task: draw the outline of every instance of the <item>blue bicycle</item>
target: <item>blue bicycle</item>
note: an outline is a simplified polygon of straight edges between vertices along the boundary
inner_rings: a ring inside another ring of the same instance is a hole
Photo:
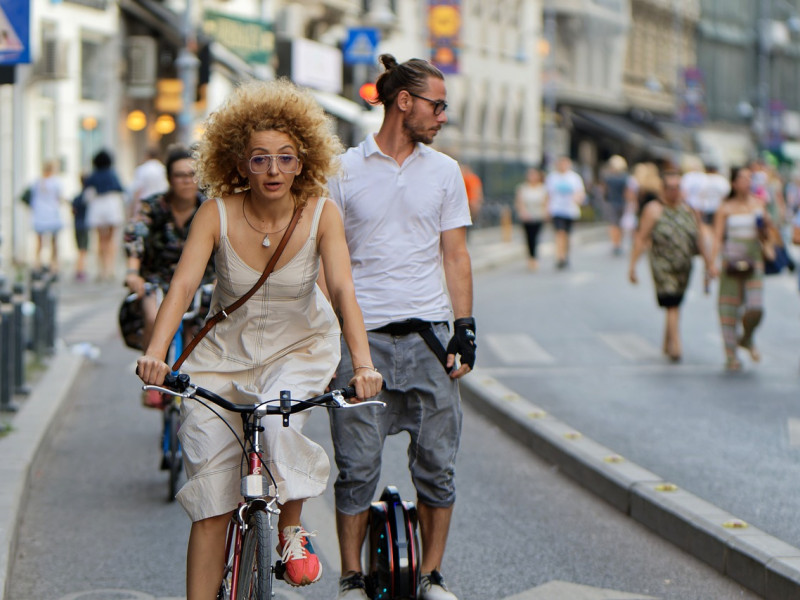
[[[162,393],[163,421],[161,444],[162,458],[160,468],[169,472],[167,502],[174,501],[179,485],[183,466],[181,446],[178,437],[178,431],[180,427],[180,412],[181,396]],[[190,309],[185,313],[171,342],[166,359],[167,364],[172,364],[183,352],[185,345],[185,334],[189,325],[195,321],[202,308],[208,305],[208,299],[213,289],[213,284],[205,284],[197,290]],[[165,294],[165,286],[154,283],[146,283],[145,288],[145,294],[156,294],[156,302],[159,307]]]

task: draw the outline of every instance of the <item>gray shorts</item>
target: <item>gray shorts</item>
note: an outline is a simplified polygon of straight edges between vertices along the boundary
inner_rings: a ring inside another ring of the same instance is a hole
[[[377,397],[388,405],[384,408],[372,406],[356,409],[330,411],[331,429],[335,452],[335,459],[339,472],[334,487],[337,510],[348,515],[358,514],[368,509],[375,496],[380,475],[383,446],[386,436],[404,431],[409,432],[408,465],[417,493],[417,501],[434,508],[450,507],[455,501],[455,461],[461,435],[462,415],[458,382],[450,378],[418,332],[398,337],[383,333],[368,332],[372,360],[386,382],[386,389]],[[342,358],[334,386],[345,386],[352,376],[351,358],[343,342]],[[436,325],[433,330],[445,346],[450,338],[447,325]]]

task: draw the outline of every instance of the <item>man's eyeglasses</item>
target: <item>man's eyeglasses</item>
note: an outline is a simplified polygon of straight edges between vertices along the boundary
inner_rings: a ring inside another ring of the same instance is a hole
[[[263,155],[254,155],[249,160],[249,167],[251,172],[255,174],[265,173],[271,169],[273,162],[277,165],[278,170],[284,173],[294,173],[298,170],[299,164],[299,157],[289,154],[265,154]]]
[[[171,177],[177,179],[194,179],[195,175],[195,171],[189,171],[185,172],[179,171],[171,173]]]
[[[407,90],[410,95],[417,98],[430,102],[433,106],[433,111],[434,115],[438,116],[447,109],[448,105],[444,100],[435,100],[419,95]]]

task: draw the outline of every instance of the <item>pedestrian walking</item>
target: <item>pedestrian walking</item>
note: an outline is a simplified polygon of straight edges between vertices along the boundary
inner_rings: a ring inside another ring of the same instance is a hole
[[[764,261],[762,256],[761,239],[765,237],[769,219],[762,202],[752,194],[751,170],[747,168],[734,168],[731,174],[731,190],[728,197],[718,210],[715,217],[715,235],[712,257],[713,262],[721,255],[718,308],[726,359],[725,368],[729,371],[739,371],[742,367],[737,355],[737,346],[746,349],[754,363],[761,359],[754,341],[754,332],[763,317],[763,289]]]
[[[460,166],[465,185],[472,223],[477,223],[482,207],[484,200],[483,184],[480,178],[472,169],[469,165],[462,163]]]
[[[32,225],[37,237],[34,262],[34,269],[39,272],[44,266],[42,255],[46,238],[49,242],[50,248],[50,258],[46,267],[48,271],[54,274],[58,273],[58,234],[64,225],[61,215],[61,204],[63,200],[62,182],[56,173],[57,162],[49,160],[43,164],[41,177],[36,180],[31,186],[30,205],[32,217]]]
[[[730,183],[727,177],[720,173],[716,165],[707,164],[705,174],[705,185],[701,192],[697,206],[695,207],[701,220],[704,241],[710,249],[713,240],[713,231],[714,217],[716,212],[730,192]]]
[[[340,361],[339,341],[342,334],[354,362],[344,383],[355,385],[360,400],[378,393],[383,379],[374,368],[362,316],[355,297],[345,236],[337,207],[324,198],[326,180],[336,169],[340,145],[328,117],[310,94],[286,80],[244,83],[208,118],[197,152],[196,173],[199,185],[211,197],[197,210],[180,260],[158,314],[150,344],[138,363],[140,376],[146,383],[159,384],[171,368],[163,361],[173,335],[202,278],[209,260],[214,257],[217,279],[211,302],[212,314],[232,304],[256,284],[276,251],[284,231],[292,232],[284,250],[264,284],[238,310],[216,324],[191,353],[183,366],[194,382],[226,398],[244,403],[277,398],[287,388],[298,399],[323,393]],[[187,559],[187,599],[215,599],[223,575],[226,527],[240,501],[241,449],[224,422],[197,402],[183,402],[179,435],[188,480],[176,497],[192,520]],[[330,465],[324,450],[301,433],[308,412],[292,416],[291,427],[283,428],[280,419],[265,418],[264,459],[277,483],[280,501],[279,544],[287,583],[296,586],[317,582],[323,570],[300,518],[304,500],[324,492]],[[317,284],[321,260],[330,297],[330,304]],[[242,438],[241,421],[229,412],[226,419]]]
[[[114,277],[114,270],[117,252],[114,240],[116,230],[124,223],[124,213],[123,188],[113,166],[113,157],[107,150],[100,150],[93,159],[94,169],[87,179],[83,192],[84,199],[87,203],[87,221],[89,228],[97,233],[98,245],[98,281],[111,281]]]
[[[539,237],[543,224],[547,219],[547,194],[541,171],[534,167],[530,167],[526,173],[526,180],[517,186],[515,194],[515,209],[525,232],[528,252],[528,269],[534,271],[538,269],[537,249]]]
[[[169,189],[169,182],[165,165],[160,161],[161,151],[155,147],[149,147],[146,152],[146,158],[134,171],[133,178],[129,189],[130,205],[129,216],[134,217],[138,212],[140,202],[149,197],[166,193]]]
[[[380,56],[385,71],[377,78],[377,101],[385,107],[381,128],[343,156],[343,173],[330,181],[331,194],[343,214],[357,296],[362,308],[375,367],[386,377],[386,389],[379,395],[388,408],[330,412],[331,429],[339,475],[334,485],[342,573],[338,599],[367,599],[361,554],[369,513],[379,479],[385,436],[407,430],[410,436],[409,467],[416,490],[422,552],[420,565],[421,581],[417,597],[421,600],[456,600],[456,595],[448,591],[441,570],[455,499],[455,459],[460,441],[462,414],[457,380],[473,368],[475,356],[475,323],[472,314],[472,275],[465,230],[470,223],[469,205],[457,162],[428,146],[448,119],[444,74],[425,60],[412,59],[400,64],[388,53]],[[334,386],[346,381],[353,372],[345,348]],[[447,321],[455,317],[452,337]]]
[[[628,172],[628,167],[626,159],[619,155],[614,155],[609,158],[606,171],[602,174],[602,185],[604,193],[604,202],[606,220],[609,224],[609,236],[612,246],[612,253],[616,256],[621,255],[623,238],[622,219],[626,209],[634,204],[636,186]]]
[[[78,254],[76,263],[75,274],[76,281],[81,282],[85,281],[87,277],[87,259],[89,243],[89,229],[87,221],[87,206],[84,196],[84,190],[88,175],[85,174],[81,176],[81,188],[72,201],[72,208],[75,239]]]
[[[199,190],[195,177],[194,160],[190,152],[183,147],[174,147],[168,155],[166,165],[170,187],[166,193],[148,196],[140,201],[137,214],[127,223],[123,236],[127,265],[125,285],[141,299],[140,307],[143,324],[142,337],[142,348],[148,348],[158,309],[156,294],[146,294],[146,283],[168,287],[180,258],[195,214],[206,198]],[[144,394],[143,402],[146,407],[160,408],[163,403],[163,395],[151,389]],[[207,316],[208,305],[198,315],[196,323],[184,333],[184,339],[191,339]],[[201,280],[201,285],[214,282],[214,262],[209,260]]]
[[[712,278],[715,274],[710,255],[702,244],[699,218],[691,208],[683,201],[681,191],[681,174],[676,171],[668,171],[663,174],[662,192],[660,198],[647,204],[643,210],[630,259],[629,276],[630,283],[637,284],[636,264],[641,254],[649,247],[649,257],[658,306],[665,310],[665,322],[663,340],[663,353],[676,363],[682,356],[682,346],[680,334],[680,308],[690,279],[694,254],[700,253],[704,259],[707,272]]]
[[[580,218],[580,208],[586,201],[586,192],[582,178],[572,168],[572,160],[566,156],[560,156],[556,164],[556,170],[551,172],[546,176],[545,183],[548,199],[548,210],[555,233],[556,268],[563,269],[569,265],[569,239],[574,221]]]

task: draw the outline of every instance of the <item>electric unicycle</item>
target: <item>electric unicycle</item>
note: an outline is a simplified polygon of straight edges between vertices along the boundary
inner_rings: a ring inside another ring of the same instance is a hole
[[[369,512],[367,593],[370,598],[377,600],[416,600],[419,581],[419,544],[417,534],[417,511],[414,503],[402,500],[395,486],[387,486],[378,501],[372,503]]]

